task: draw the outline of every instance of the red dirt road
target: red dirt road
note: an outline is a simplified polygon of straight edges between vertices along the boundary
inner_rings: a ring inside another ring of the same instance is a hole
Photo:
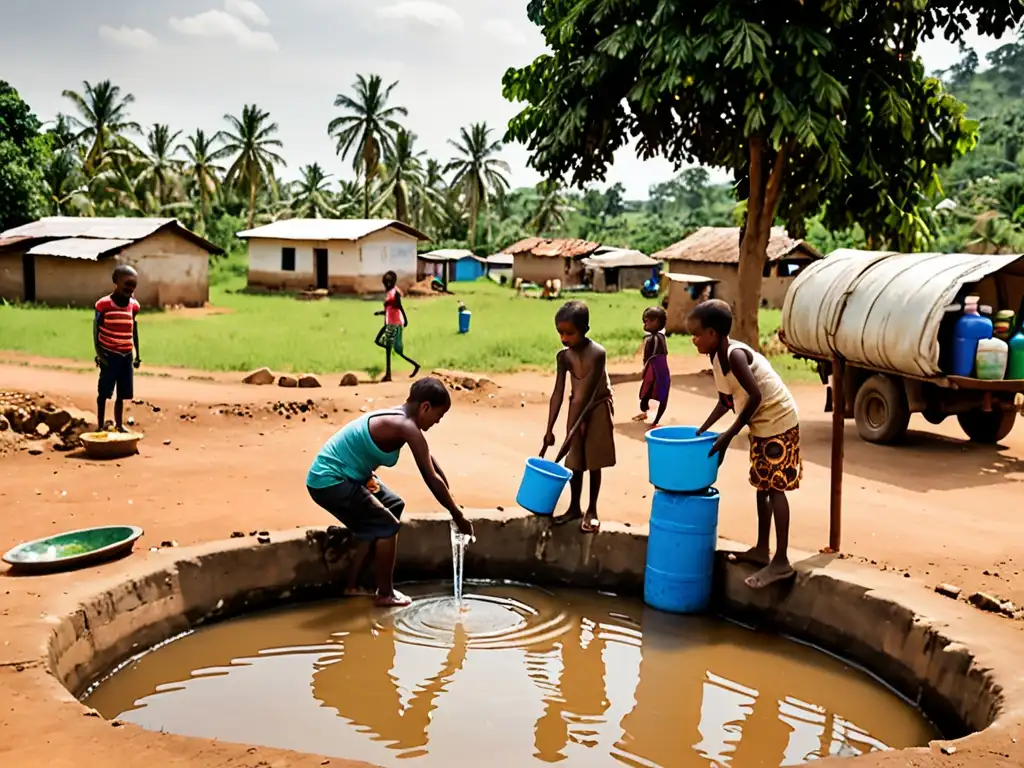
[[[38,457],[19,452],[0,457],[0,548],[70,528],[129,523],[146,528],[133,559],[166,557],[149,549],[167,541],[185,544],[228,538],[232,532],[326,525],[333,521],[309,500],[302,481],[315,452],[333,431],[360,411],[400,403],[406,393],[406,382],[341,389],[331,377],[319,391],[237,385],[227,375],[199,381],[177,372],[137,378],[136,393],[148,404],[127,407],[145,436],[140,455],[115,463],[98,463],[48,450]],[[906,446],[887,448],[862,443],[852,423],[847,426],[843,552],[931,587],[945,581],[962,587],[965,596],[979,589],[1024,605],[1024,555],[1020,551],[1024,523],[1017,509],[1024,477],[1024,425],[1000,449],[969,445],[953,424],[934,427],[916,417]],[[432,450],[450,479],[456,499],[467,508],[512,507],[525,458],[539,449],[551,379],[537,373],[500,378],[496,396],[459,392],[449,416],[428,435]],[[83,580],[115,573],[124,565],[113,564],[81,572],[33,579],[12,578],[0,570],[0,688],[9,691],[3,709],[44,707],[48,695],[18,683],[17,664],[40,655],[39,634],[25,631]],[[804,386],[794,390],[801,408],[805,470],[803,488],[792,496],[792,547],[815,552],[828,542],[830,419],[822,410],[825,395],[820,387]],[[647,522],[651,498],[642,428],[634,424],[636,383],[616,386],[618,467],[606,472],[600,507],[601,517],[639,525]],[[0,389],[38,392],[94,410],[94,371],[0,364]],[[755,532],[753,493],[746,481],[746,438],[736,439],[718,478],[722,501],[719,536],[750,542]],[[11,766],[80,765],[72,735],[4,729],[5,711],[0,711],[0,763]],[[699,424],[715,402],[710,378],[698,373],[676,375],[668,423]],[[383,479],[418,512],[437,508],[408,455]],[[316,408],[287,418],[264,406],[269,403],[310,397]],[[219,748],[211,747],[202,764],[224,764]],[[1023,623],[979,613],[979,621]],[[25,748],[34,743],[47,750],[30,757]],[[696,366],[691,358],[674,369]]]

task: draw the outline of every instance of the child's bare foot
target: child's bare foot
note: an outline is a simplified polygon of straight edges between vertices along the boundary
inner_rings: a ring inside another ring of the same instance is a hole
[[[410,376],[410,378],[415,378],[419,371],[420,371],[420,367],[419,365],[415,365],[413,370]]]
[[[762,566],[767,566],[771,559],[769,550],[766,548],[759,548],[755,546],[743,552],[729,553],[728,558],[729,562],[746,563]]]
[[[571,508],[562,514],[554,516],[552,519],[553,524],[558,525],[562,525],[576,520],[580,520],[583,516],[582,510],[579,508]]]
[[[642,412],[632,418],[632,422],[646,422],[648,417],[647,413]]]
[[[129,431],[122,425],[120,425],[115,428],[118,433],[126,434]]]
[[[588,511],[581,521],[580,530],[584,533],[597,533],[600,529],[600,522],[595,511]]]
[[[376,593],[374,602],[377,607],[404,607],[410,605],[413,600],[397,590],[393,590],[390,594],[383,595],[379,593]]]
[[[794,576],[795,572],[787,560],[777,561],[773,560],[770,564],[745,580],[746,585],[753,589],[760,589],[768,586],[772,584]]]
[[[389,374],[381,379],[380,378],[380,383],[387,383],[392,382],[392,378]]]

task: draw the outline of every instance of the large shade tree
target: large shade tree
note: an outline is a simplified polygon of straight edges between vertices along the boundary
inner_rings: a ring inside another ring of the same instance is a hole
[[[926,77],[916,51],[920,40],[939,34],[959,43],[973,18],[980,33],[995,36],[1020,23],[1024,10],[1017,0],[616,0],[530,0],[528,14],[542,29],[551,52],[504,76],[504,96],[527,105],[510,123],[507,138],[528,145],[532,165],[547,177],[569,177],[576,185],[603,179],[616,151],[634,140],[641,157],[664,156],[678,165],[695,164],[730,169],[746,214],[740,237],[739,291],[734,335],[757,344],[760,283],[771,226],[780,217],[795,235],[802,232],[805,217],[823,208],[825,224],[839,230],[858,222],[875,244],[908,249],[924,245],[931,234],[918,208],[937,187],[936,171],[974,146],[977,125],[965,118],[963,105],[943,90],[939,80]]]
[[[39,133],[40,123],[14,88],[0,79],[0,231],[27,223],[39,212],[43,204],[43,171],[47,146],[46,140]]]
[[[364,188],[363,201],[363,217],[369,219],[372,195],[371,187],[375,178],[379,175],[382,161],[386,155],[393,155],[395,147],[395,136],[403,129],[397,119],[408,115],[406,108],[401,106],[388,106],[388,100],[398,83],[394,82],[384,88],[381,76],[373,74],[368,77],[359,74],[354,85],[354,95],[338,94],[334,106],[343,108],[347,113],[332,120],[328,126],[328,134],[336,139],[337,152],[343,159],[353,154],[353,169],[363,177]]]

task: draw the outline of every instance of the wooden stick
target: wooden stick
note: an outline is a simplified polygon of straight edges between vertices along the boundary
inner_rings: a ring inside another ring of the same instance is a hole
[[[829,535],[829,550],[834,553],[840,553],[842,520],[842,492],[845,443],[845,416],[846,406],[845,383],[845,361],[837,354],[833,359],[832,384],[833,404],[831,460],[830,524]]]

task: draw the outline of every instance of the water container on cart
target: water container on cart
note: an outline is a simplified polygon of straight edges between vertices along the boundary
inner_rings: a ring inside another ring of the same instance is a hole
[[[647,552],[644,586],[644,599],[647,604],[659,610],[676,613],[694,613],[706,609],[710,604],[720,496],[716,489],[710,488],[700,493],[684,494],[656,491],[653,498]]]
[[[987,380],[1002,380],[1006,374],[1008,359],[1008,343],[1000,339],[994,337],[990,339],[983,339],[979,341],[976,356],[976,371],[978,379]]]
[[[963,314],[955,324],[953,334],[951,372],[955,376],[970,377],[974,371],[979,340],[992,339],[993,331],[993,324],[990,319],[982,316],[979,311],[977,296],[966,297]]]

